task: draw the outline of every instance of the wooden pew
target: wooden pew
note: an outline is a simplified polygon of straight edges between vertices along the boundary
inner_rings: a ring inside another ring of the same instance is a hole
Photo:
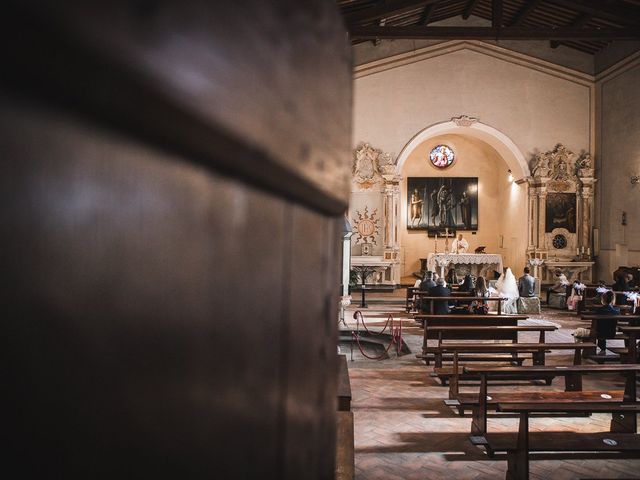
[[[419,292],[415,293],[420,297],[422,301],[430,301],[430,314],[433,314],[434,310],[434,301],[457,301],[464,300],[465,303],[475,301],[473,300],[490,302],[495,301],[498,301],[497,312],[499,316],[502,312],[502,302],[509,299],[501,297],[480,297],[472,296],[467,292],[462,292],[448,296],[443,296],[439,297],[435,296],[429,296],[428,292]],[[413,315],[416,319],[421,315]]]
[[[406,290],[406,294],[405,305],[406,313],[410,313],[412,311],[416,310],[416,304],[415,306],[414,296],[419,289],[419,287],[407,287]]]
[[[338,411],[350,411],[351,402],[352,396],[346,355],[338,355],[338,407]]]
[[[338,373],[337,412],[336,451],[336,467],[335,476],[336,480],[353,480],[355,477],[354,444],[354,425],[353,414],[350,410],[351,400],[351,389],[346,355],[338,355]]]
[[[586,337],[576,337],[577,340],[586,341],[594,343],[597,343],[597,337],[596,333],[598,330],[597,325],[599,321],[608,320],[616,320],[619,324],[640,325],[640,315],[615,315],[611,316],[607,315],[589,314],[581,314],[581,319],[590,322],[590,334]],[[622,349],[614,347],[615,349],[607,348],[617,355],[598,355],[595,348],[591,350],[583,352],[583,357],[591,359],[599,363],[601,363],[606,360],[616,360],[620,358],[620,355],[627,355],[626,349]],[[625,339],[622,334],[616,337],[618,339]]]
[[[423,357],[433,354],[436,368],[442,368],[443,354],[442,348],[445,340],[507,340],[517,344],[518,341],[518,333],[524,331],[530,331],[539,332],[539,342],[544,344],[546,331],[555,331],[557,327],[550,325],[538,326],[540,325],[526,325],[498,326],[476,325],[466,326],[462,325],[448,326],[425,324],[425,338],[432,338],[432,333],[438,340],[438,345],[431,347],[427,346],[424,352]],[[487,360],[490,361],[503,361],[507,359],[498,356],[495,360]],[[513,358],[512,352],[508,352]]]
[[[525,315],[506,315],[488,314],[484,315],[468,314],[449,314],[445,315],[425,314],[418,314],[413,317],[422,322],[424,327],[449,326],[516,326],[519,320],[525,320],[529,317]],[[423,335],[423,355],[427,346],[428,336],[428,328],[424,328]]]
[[[536,403],[499,403],[498,411],[519,414],[519,426],[517,435],[491,434],[484,435],[485,447],[491,457],[497,451],[506,451],[508,466],[506,480],[529,480],[529,452],[601,452],[627,454],[632,453],[640,454],[640,436],[637,432],[637,415],[640,411],[640,404],[611,403],[583,403],[579,404],[551,403],[544,404]],[[529,432],[529,418],[532,413],[538,414],[579,413],[612,413],[611,432],[593,433],[569,432]]]
[[[623,363],[633,364],[639,362],[638,351],[638,342],[640,338],[640,326],[621,326],[617,328],[626,336],[625,342],[626,346],[626,353],[621,352],[621,359]]]
[[[472,435],[484,435],[487,430],[487,410],[494,409],[500,402],[521,403],[593,403],[623,401],[630,403],[636,403],[636,375],[640,370],[640,365],[572,365],[568,366],[494,367],[465,367],[464,372],[472,374],[477,374],[480,378],[479,394],[457,394],[456,398],[445,402],[449,406],[456,407],[460,412],[470,408],[472,412]],[[543,375],[564,376],[565,380],[565,392],[538,391],[526,392],[488,393],[488,380],[503,380],[507,379],[516,380],[538,379]],[[583,374],[615,374],[626,377],[625,390],[589,391],[582,391],[582,378]]]

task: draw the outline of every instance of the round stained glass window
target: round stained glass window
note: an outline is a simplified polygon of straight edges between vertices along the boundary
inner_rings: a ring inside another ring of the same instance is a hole
[[[449,146],[445,145],[438,145],[431,150],[429,158],[432,165],[438,168],[444,169],[452,165],[455,159],[455,155],[453,151]]]

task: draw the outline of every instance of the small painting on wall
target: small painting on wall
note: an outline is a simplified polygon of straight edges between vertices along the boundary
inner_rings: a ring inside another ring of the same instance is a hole
[[[478,230],[478,177],[408,177],[407,182],[407,229],[412,230],[434,230],[441,231],[447,228],[451,230]]]
[[[571,233],[576,233],[576,193],[549,193],[546,198],[545,213],[546,220],[545,223],[545,233],[550,233],[557,228],[563,228],[567,230]]]

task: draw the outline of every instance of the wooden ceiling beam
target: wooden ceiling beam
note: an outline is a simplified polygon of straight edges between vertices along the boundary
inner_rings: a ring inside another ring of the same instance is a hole
[[[571,23],[570,27],[577,28],[582,28],[592,19],[591,15],[587,14],[583,14],[578,17]],[[550,47],[555,50],[561,43],[561,42],[554,40],[550,41]]]
[[[502,0],[492,0],[492,28],[501,28],[503,21],[503,4]]]
[[[479,2],[479,0],[469,0],[469,1],[466,6],[464,12],[462,16],[463,19],[468,19],[472,14]]]
[[[609,28],[593,29],[566,27],[552,28],[542,27],[506,27],[502,28],[484,27],[428,27],[413,25],[400,27],[388,26],[354,26],[350,30],[352,40],[390,39],[431,39],[448,40],[455,39],[478,40],[571,40],[575,41],[586,40],[602,41],[629,40],[640,40],[640,29],[632,28]]]
[[[632,25],[636,24],[640,25],[640,9],[619,4],[613,5],[609,2],[604,2],[600,0],[546,0],[550,3],[583,13],[589,14],[593,17],[611,21],[623,25]]]
[[[515,17],[511,23],[511,26],[518,26],[522,24],[541,2],[541,0],[528,0],[523,8],[517,13]]]
[[[430,21],[432,16],[435,9],[435,4],[431,4],[426,6],[420,21],[420,25],[425,26],[427,26]]]
[[[443,0],[390,0],[383,3],[378,3],[374,6],[362,9],[350,14],[345,15],[345,22],[349,25],[355,25],[369,22],[377,20],[381,18],[402,14],[419,8],[428,5],[437,3]]]

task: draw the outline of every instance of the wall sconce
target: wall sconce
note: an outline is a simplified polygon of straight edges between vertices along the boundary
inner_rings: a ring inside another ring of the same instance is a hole
[[[511,184],[514,180],[514,178],[512,174],[512,172],[509,168],[508,173],[508,180]]]
[[[631,176],[631,185],[640,184],[640,175],[633,175],[635,176]]]

